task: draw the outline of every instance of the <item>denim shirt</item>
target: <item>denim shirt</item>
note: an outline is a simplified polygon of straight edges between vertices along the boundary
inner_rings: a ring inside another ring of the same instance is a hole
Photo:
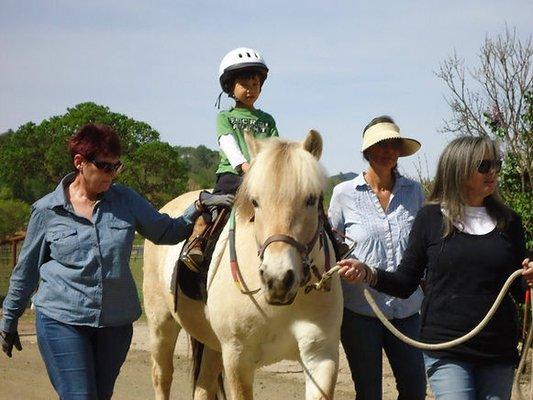
[[[166,214],[159,213],[150,203],[133,190],[115,183],[101,195],[94,208],[92,221],[76,214],[71,203],[66,199],[65,190],[74,179],[73,173],[66,176],[54,191],[33,204],[26,237],[18,261],[11,278],[9,290],[3,305],[3,319],[0,329],[11,332],[16,330],[18,318],[22,315],[31,295],[38,289],[33,299],[36,308],[49,317],[68,324],[98,327],[127,325],[140,317],[141,311],[135,283],[129,266],[129,262],[135,231],[157,244],[175,244],[187,238],[191,231],[197,212],[192,204],[179,218],[172,218]]]
[[[416,182],[397,174],[387,211],[383,210],[378,198],[366,182],[362,173],[354,179],[341,183],[334,188],[328,214],[333,229],[348,237],[347,244],[352,245],[351,239],[358,242],[351,255],[370,266],[388,271],[394,271],[400,263],[402,256],[407,244],[411,226],[418,211],[423,204],[424,200],[421,186]],[[422,301],[423,295],[420,287],[407,300],[386,295],[371,289],[372,294],[376,302],[387,318],[406,318],[418,312]],[[362,315],[375,316],[359,287],[342,280],[345,308]]]

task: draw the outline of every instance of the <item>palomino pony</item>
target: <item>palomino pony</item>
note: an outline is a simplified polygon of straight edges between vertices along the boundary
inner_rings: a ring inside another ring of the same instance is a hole
[[[332,399],[338,371],[338,354],[342,307],[342,296],[338,275],[332,278],[329,291],[312,291],[305,293],[303,288],[309,281],[315,281],[324,272],[329,254],[333,254],[332,245],[324,231],[319,203],[326,181],[325,174],[318,161],[322,151],[322,139],[317,132],[311,131],[302,143],[276,139],[257,141],[247,134],[246,139],[253,162],[236,197],[235,246],[238,267],[231,269],[228,225],[222,233],[210,266],[207,304],[189,298],[179,291],[177,314],[165,277],[179,255],[179,246],[156,246],[146,241],[144,260],[144,302],[151,336],[152,376],[156,399],[168,399],[173,373],[172,356],[179,330],[182,326],[191,336],[205,345],[194,390],[194,399],[215,399],[220,375],[223,369],[232,400],[253,399],[254,372],[258,368],[284,359],[299,360],[306,376],[305,399]],[[161,211],[178,216],[198,195],[189,193],[170,202]]]

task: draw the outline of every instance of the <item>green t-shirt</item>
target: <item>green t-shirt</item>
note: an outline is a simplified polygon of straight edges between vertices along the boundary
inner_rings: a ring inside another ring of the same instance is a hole
[[[244,131],[249,130],[255,138],[262,138],[275,137],[279,136],[275,122],[272,116],[258,109],[252,110],[244,108],[233,108],[220,112],[217,116],[217,137],[219,138],[224,135],[229,134],[233,135],[244,157],[249,161],[250,159],[248,149],[244,137]],[[219,174],[227,172],[237,174],[237,172],[231,165],[223,151],[219,150],[221,161],[216,173]]]

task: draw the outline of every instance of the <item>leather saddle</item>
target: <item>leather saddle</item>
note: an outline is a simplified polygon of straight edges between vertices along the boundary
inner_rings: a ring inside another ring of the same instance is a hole
[[[202,235],[204,241],[205,239],[204,259],[199,269],[199,273],[193,271],[187,267],[181,259],[181,253],[176,262],[173,271],[171,281],[171,291],[174,296],[174,311],[177,309],[178,288],[188,297],[194,300],[201,300],[206,302],[207,298],[207,278],[209,267],[217,241],[229,217],[231,209],[219,209],[216,218],[210,222],[208,226]],[[184,252],[184,245],[181,251]]]

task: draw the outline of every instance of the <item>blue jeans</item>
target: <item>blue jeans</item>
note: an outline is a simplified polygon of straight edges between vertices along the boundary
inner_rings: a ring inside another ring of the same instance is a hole
[[[355,388],[357,400],[382,400],[382,349],[384,349],[395,377],[399,400],[424,400],[426,393],[426,380],[422,355],[421,351],[402,342],[386,329],[377,318],[360,315],[348,310],[344,309],[343,321],[341,331],[341,341],[346,354]],[[419,313],[404,319],[394,319],[390,322],[404,334],[416,339],[419,334]]]
[[[432,357],[424,352],[424,360],[427,374],[432,392],[437,400],[510,400],[514,374],[514,365],[510,364],[497,364],[479,365],[446,358],[446,359]]]
[[[98,328],[65,324],[50,318],[38,311],[36,315],[36,329],[39,348],[47,369],[49,377],[56,391],[62,400],[107,400],[111,398],[115,382],[128,351],[131,342],[133,329],[131,324],[125,326]]]

